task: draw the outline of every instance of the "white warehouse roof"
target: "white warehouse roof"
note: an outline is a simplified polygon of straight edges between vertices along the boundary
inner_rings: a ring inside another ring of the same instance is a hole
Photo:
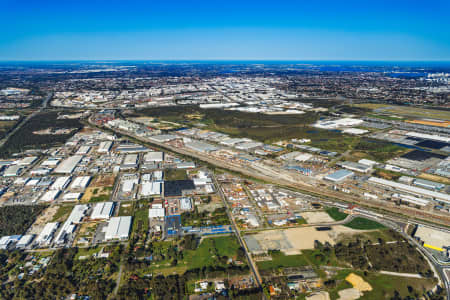
[[[64,190],[67,186],[70,180],[70,177],[68,176],[61,176],[63,177],[58,177],[55,181],[51,186],[50,189],[53,190]]]
[[[370,177],[368,180],[369,182],[382,185],[391,187],[400,190],[415,194],[417,194],[437,199],[438,201],[442,201],[450,204],[450,195],[425,189],[404,184],[375,177]]]
[[[96,204],[90,217],[92,219],[109,219],[112,214],[114,207],[114,203],[112,202],[102,202],[104,203],[100,203]]]
[[[75,155],[66,159],[57,166],[54,171],[56,173],[62,173],[67,174],[72,173],[75,168],[80,161],[82,160],[83,156],[79,155]]]
[[[124,216],[120,217],[115,217],[111,218],[106,229],[105,236],[105,240],[120,239],[126,239],[128,238],[131,226],[132,217],[130,216]]]
[[[74,179],[70,187],[72,188],[70,189],[85,189],[89,183],[91,179],[91,176],[79,176]]]
[[[154,195],[160,195],[161,193],[161,182],[146,182],[142,184],[140,194],[141,196],[146,197]]]

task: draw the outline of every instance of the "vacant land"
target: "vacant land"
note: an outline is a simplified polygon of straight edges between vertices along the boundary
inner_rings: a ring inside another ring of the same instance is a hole
[[[425,118],[438,119],[450,121],[450,115],[448,111],[442,110],[429,109],[421,108],[410,106],[404,106],[384,104],[364,103],[359,104],[354,104],[354,106],[359,107],[372,109],[379,113],[392,114],[397,114],[401,116],[406,116],[414,118]]]
[[[59,206],[57,212],[53,215],[52,222],[61,222],[65,221],[73,209],[74,205],[73,204],[71,205],[63,205]]]
[[[172,180],[187,180],[188,178],[186,170],[180,169],[166,169],[164,173],[164,179],[169,181]]]
[[[33,117],[8,139],[0,149],[0,156],[5,157],[9,157],[12,153],[19,152],[30,149],[46,149],[63,143],[76,132],[83,127],[83,126],[78,119],[58,119],[59,112],[43,112]],[[71,133],[58,135],[50,134],[34,134],[33,132],[49,128],[56,129],[67,129],[71,128],[74,129]]]
[[[88,187],[85,191],[81,200],[81,202],[100,202],[109,201],[112,191],[112,187]]]
[[[317,137],[321,134],[307,132],[311,129],[308,124],[314,123],[321,115],[309,112],[301,115],[269,115],[257,113],[250,113],[235,111],[224,111],[220,109],[202,109],[197,106],[174,107],[144,109],[137,112],[138,115],[150,116],[168,121],[189,125],[193,125],[200,123],[206,124],[208,129],[225,133],[233,136],[248,137],[257,140],[268,142],[278,140],[282,137],[286,139],[297,137]],[[321,132],[322,137],[327,137],[326,131]]]
[[[319,212],[306,212],[302,213],[302,217],[305,219],[308,224],[327,223],[333,222],[334,220],[330,215],[325,212],[321,211],[317,211]]]
[[[35,221],[37,217],[47,206],[42,205],[24,206],[18,205],[16,206],[5,206],[0,208],[0,236],[8,235],[23,234],[31,225]]]
[[[276,270],[281,268],[294,267],[306,266],[310,264],[304,255],[286,255],[279,251],[270,251],[271,260],[261,261],[257,262],[257,266],[259,270]]]

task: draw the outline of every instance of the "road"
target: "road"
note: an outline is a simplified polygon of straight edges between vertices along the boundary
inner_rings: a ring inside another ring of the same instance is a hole
[[[149,146],[157,147],[168,151],[190,157],[224,169],[250,177],[258,179],[284,187],[293,189],[308,194],[329,199],[333,201],[337,200],[347,203],[353,203],[374,209],[383,209],[385,213],[414,216],[418,211],[408,207],[401,207],[389,206],[389,203],[381,203],[367,200],[359,195],[355,195],[337,192],[330,189],[312,185],[298,178],[294,178],[293,175],[282,169],[276,170],[260,163],[244,164],[219,159],[208,154],[197,152],[184,148],[180,148],[164,143],[137,136],[122,130],[107,128],[107,129],[136,140]],[[440,223],[446,225],[450,224],[450,217],[445,213],[420,211],[422,218],[434,223]],[[89,119],[89,124],[98,128],[98,126]]]
[[[116,280],[116,285],[113,292],[114,296],[116,296],[118,292],[120,286],[121,278],[123,270],[123,264],[122,261],[119,268],[119,272]]]
[[[16,133],[20,128],[32,118],[42,111],[47,107],[48,103],[53,96],[53,94],[51,93],[47,95],[47,96],[42,103],[39,109],[35,111],[24,119],[10,132],[1,140],[0,141],[0,147],[2,147],[10,137]]]
[[[227,214],[232,223],[233,230],[241,246],[245,251],[248,262],[249,262],[250,268],[257,283],[261,290],[263,290],[262,281],[258,270],[250,254],[246,245],[241,236],[240,231],[231,212],[231,210],[223,192],[220,185],[218,183],[214,173],[212,177],[217,190],[221,198],[223,203],[226,208]],[[264,293],[262,298],[267,299]]]
[[[345,203],[351,202],[355,202],[359,204],[363,203],[366,207],[387,209],[379,205],[374,205],[365,201],[360,201],[363,199],[355,199],[350,195],[340,195],[321,188],[312,186],[298,181],[294,183],[290,182],[292,178],[286,176],[280,180],[280,174],[272,172],[268,175],[263,173],[266,168],[254,168],[250,165],[246,166],[227,161],[223,161],[213,158],[209,155],[199,153],[182,148],[177,148],[170,145],[142,138],[120,130],[113,131],[159,148],[200,160],[227,170],[269,182],[277,184],[281,186],[298,190],[320,197],[324,197],[333,202],[342,201]],[[404,238],[408,240],[412,243],[431,261],[439,276],[444,283],[446,290],[450,291],[450,285],[445,276],[442,265],[427,251],[422,248],[412,237],[401,231],[391,223],[402,222],[404,223],[410,220],[404,217],[404,213],[408,213],[408,209],[404,207],[401,211],[398,209],[390,208],[390,212],[385,211],[382,219],[371,216],[363,215],[365,218],[372,219],[400,232]],[[240,243],[244,247],[251,269],[255,276],[257,283],[261,286],[262,282],[256,267],[240,235],[240,232],[236,225],[227,202],[224,197],[222,191],[218,188],[225,205],[237,237]],[[448,225],[448,216],[443,220],[438,220],[436,215],[430,214],[426,216],[433,222],[440,222]],[[447,300],[450,300],[450,292],[447,293]],[[96,125],[89,120],[90,124],[97,127]],[[214,182],[217,184],[215,177]],[[328,226],[324,224],[321,226]]]

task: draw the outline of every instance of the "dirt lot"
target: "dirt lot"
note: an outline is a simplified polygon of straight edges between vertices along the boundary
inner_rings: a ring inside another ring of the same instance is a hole
[[[28,234],[39,234],[42,230],[44,228],[45,224],[51,221],[58,210],[60,208],[57,206],[51,206],[44,210],[42,213],[36,220],[30,228],[27,233]]]
[[[367,291],[371,291],[372,289],[371,285],[367,282],[361,277],[353,273],[350,273],[345,279],[356,289],[361,292]]]
[[[339,296],[339,300],[354,300],[359,299],[362,295],[362,294],[358,289],[352,288],[347,288],[349,289],[345,289],[338,292]]]
[[[314,248],[314,241],[317,240],[323,243],[328,242],[333,246],[342,234],[354,234],[364,232],[339,225],[331,227],[333,229],[326,231],[318,231],[313,227],[292,228],[283,230],[272,230],[260,232],[252,236],[263,250],[278,249],[282,251],[287,255],[301,254],[301,250],[312,249]]]
[[[90,185],[90,187],[111,187],[114,185],[115,175],[99,175],[95,177],[93,181]]]
[[[305,212],[300,215],[306,220],[308,224],[312,224],[327,223],[334,222],[334,220],[330,217],[328,213],[321,211],[317,211],[319,212]]]
[[[111,194],[111,190],[110,187],[90,187],[85,190],[85,192],[82,198],[81,197],[81,202],[85,203],[91,201],[89,200],[94,199],[98,198],[100,202],[100,200],[105,201],[109,200],[109,195]],[[105,198],[103,199],[100,198]]]

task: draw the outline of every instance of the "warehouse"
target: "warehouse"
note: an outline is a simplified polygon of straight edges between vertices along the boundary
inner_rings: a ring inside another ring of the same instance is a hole
[[[82,159],[84,157],[80,155],[75,155],[66,159],[59,164],[54,171],[54,173],[71,174]]]
[[[141,187],[140,196],[143,197],[147,197],[151,196],[160,195],[161,193],[161,189],[162,183],[160,182],[144,182]]]
[[[61,159],[59,158],[48,158],[48,159],[42,162],[41,165],[42,166],[54,167],[57,166]]]
[[[37,157],[36,156],[32,156],[30,157],[26,157],[22,159],[17,162],[17,165],[26,166],[33,164],[37,159]]]
[[[215,146],[211,144],[199,141],[193,141],[189,142],[186,142],[185,145],[188,148],[195,151],[199,152],[206,153],[218,150],[219,149]]]
[[[188,211],[192,210],[192,203],[191,198],[187,197],[182,197],[184,198],[180,198],[180,209],[184,211]]]
[[[127,179],[123,181],[122,188],[122,192],[127,193],[128,193],[132,192],[135,185],[138,184],[138,179],[136,178],[134,179]]]
[[[178,136],[169,134],[164,134],[162,135],[157,135],[149,137],[150,140],[154,140],[153,141],[162,143],[174,140],[178,138]]]
[[[112,142],[110,141],[105,141],[101,142],[98,148],[97,152],[100,153],[107,153],[111,150],[112,144]]]
[[[63,197],[63,201],[68,202],[74,201],[78,201],[81,198],[82,194],[83,193],[66,193]]]
[[[66,242],[68,239],[73,233],[75,231],[76,225],[80,223],[89,207],[89,206],[85,204],[83,205],[77,205],[73,208],[71,213],[63,225],[57,236],[55,240],[55,243],[60,245]]]
[[[40,200],[46,202],[53,201],[59,196],[60,192],[60,190],[49,190],[42,196]]]
[[[413,183],[415,185],[419,187],[428,189],[432,190],[436,190],[439,191],[445,188],[445,184],[435,182],[427,180],[421,179],[415,179]]]
[[[130,216],[124,216],[120,217],[112,217],[108,223],[108,225],[105,230],[105,241],[118,239],[123,240],[128,239],[129,234],[131,226],[132,217]]]
[[[358,172],[365,173],[369,172],[372,168],[371,166],[366,165],[353,162],[349,161],[344,161],[346,162],[338,163],[338,165],[344,168],[349,170]]]
[[[411,194],[428,197],[440,201],[450,204],[450,195],[425,189],[404,184],[375,177],[371,177],[367,180],[371,183],[392,188],[396,190],[399,190],[411,193]]]
[[[68,176],[61,176],[63,177],[58,177],[55,181],[51,186],[50,189],[53,190],[64,190],[68,185],[70,181],[70,177]]]
[[[76,153],[78,155],[84,155],[88,154],[91,148],[91,146],[81,146]]]
[[[355,174],[351,171],[345,170],[342,169],[324,177],[325,180],[328,180],[334,182],[339,182],[344,180],[349,177],[353,176]]]
[[[52,223],[47,223],[41,232],[36,239],[36,243],[40,245],[46,245],[50,243],[53,238],[53,236],[57,229],[59,225],[59,223],[57,222],[50,222]]]
[[[27,235],[23,235],[19,240],[16,245],[16,248],[21,249],[22,249],[28,246],[33,240],[35,236],[34,234],[29,234]]]
[[[95,206],[90,217],[90,218],[94,220],[101,219],[109,219],[113,212],[114,208],[114,202],[103,202],[95,205]]]
[[[120,168],[123,169],[136,169],[138,164],[138,155],[136,154],[130,154],[126,155]]]
[[[136,144],[124,144],[122,145],[121,145],[116,148],[116,152],[121,153],[134,153],[145,152],[149,151],[149,149],[143,146]]]
[[[70,187],[71,189],[78,190],[84,190],[88,185],[91,179],[91,176],[79,176],[74,179]]]
[[[144,163],[149,163],[160,162],[164,161],[164,152],[149,152],[144,155]]]
[[[149,217],[150,219],[155,218],[164,218],[165,214],[165,210],[163,207],[162,203],[154,203],[150,209],[149,210]]]
[[[19,165],[11,165],[4,171],[3,176],[7,177],[11,177],[20,175],[20,173],[23,167]]]
[[[429,204],[429,201],[421,198],[414,197],[414,196],[396,193],[392,195],[392,199],[395,200],[400,200],[401,202],[405,202],[409,204],[420,206],[425,206]]]

